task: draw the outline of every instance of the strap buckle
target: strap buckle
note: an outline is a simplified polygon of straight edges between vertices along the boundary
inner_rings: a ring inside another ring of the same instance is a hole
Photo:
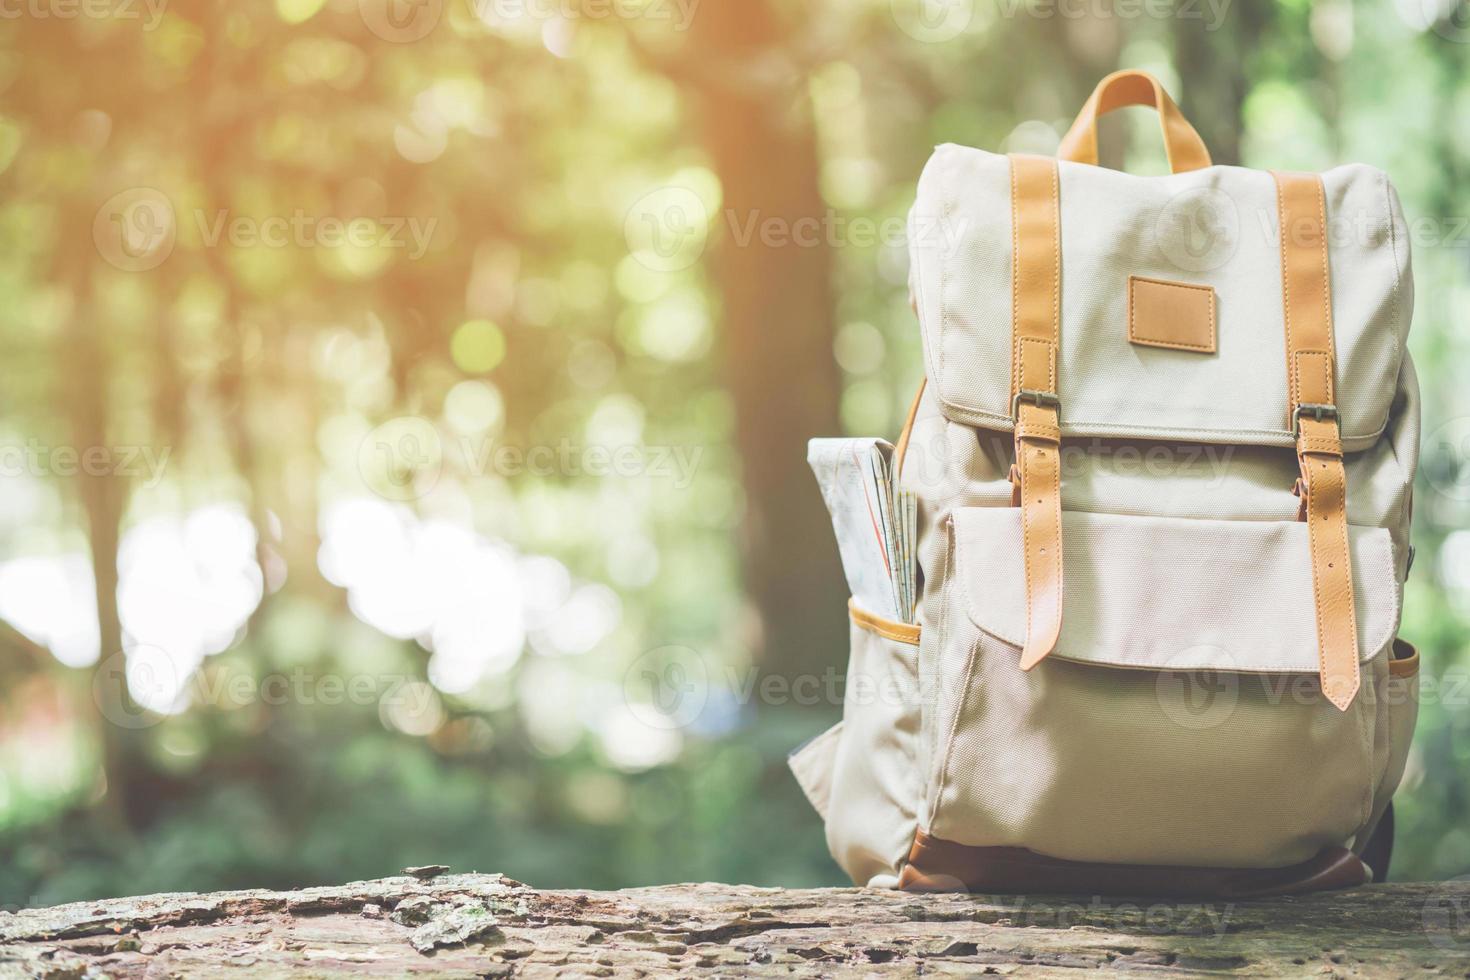
[[[1336,421],[1338,417],[1338,409],[1334,404],[1314,403],[1300,403],[1295,408],[1292,415],[1292,431],[1294,437],[1299,438],[1301,433],[1301,419],[1303,415],[1309,415],[1319,422],[1329,419]]]
[[[1018,418],[1020,402],[1028,402],[1040,407],[1049,407],[1060,411],[1060,399],[1056,393],[1022,388],[1013,397],[1011,408],[1011,415],[1012,419]]]

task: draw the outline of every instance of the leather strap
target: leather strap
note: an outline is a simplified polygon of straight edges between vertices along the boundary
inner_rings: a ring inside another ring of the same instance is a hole
[[[857,626],[883,638],[912,645],[919,645],[922,627],[917,624],[903,623],[889,620],[871,613],[859,607],[854,599],[849,599],[849,618]]]
[[[1324,187],[1317,174],[1273,173],[1278,193],[1288,386],[1292,426],[1297,433],[1297,452],[1301,476],[1296,488],[1303,501],[1299,517],[1308,523],[1319,652],[1319,671],[1324,696],[1340,710],[1347,710],[1361,685],[1347,526],[1345,469],[1335,402],[1335,367]]]
[[[1213,164],[1204,143],[1156,78],[1146,72],[1131,69],[1111,73],[1099,83],[1059,146],[1058,158],[1096,166],[1098,162],[1096,118],[1115,109],[1132,105],[1152,106],[1158,111],[1161,130],[1171,171],[1177,173],[1207,168]]]
[[[1013,330],[1012,403],[1015,413],[1015,465],[1012,471],[1013,502],[1020,507],[1027,601],[1027,631],[1019,666],[1028,671],[1049,654],[1057,642],[1062,617],[1061,482],[1059,407],[1056,378],[1060,325],[1059,179],[1057,162],[1053,158],[1011,154]]]
[[[901,477],[904,463],[907,453],[912,431],[926,386],[927,377],[923,376],[920,380],[918,387],[909,409],[895,449],[894,475],[896,479]]]

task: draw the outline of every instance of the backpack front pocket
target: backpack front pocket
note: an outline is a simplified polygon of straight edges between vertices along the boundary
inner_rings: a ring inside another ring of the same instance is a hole
[[[1018,513],[1010,508],[965,508],[952,513],[951,572],[942,605],[944,622],[936,647],[939,693],[927,832],[933,837],[971,846],[1016,846],[1075,861],[1226,867],[1276,867],[1307,860],[1326,847],[1349,843],[1370,819],[1380,771],[1373,752],[1377,686],[1367,682],[1349,711],[1338,711],[1321,695],[1309,549],[1304,524],[1063,513],[1063,549],[1067,556],[1063,626],[1052,656],[1027,673],[1016,665],[1027,618]],[[1350,528],[1360,659],[1386,658],[1400,614],[1392,541],[1384,528]]]
[[[871,614],[852,604],[850,608],[851,651],[845,685],[842,730],[834,751],[826,817],[827,841],[834,858],[858,883],[891,883],[913,840],[920,773],[914,757],[921,723],[917,663],[920,630],[916,625],[893,622]]]

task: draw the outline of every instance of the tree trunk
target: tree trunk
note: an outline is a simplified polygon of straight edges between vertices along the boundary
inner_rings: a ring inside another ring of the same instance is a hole
[[[723,205],[712,232],[721,308],[723,359],[736,417],[736,436],[747,497],[742,537],[745,578],[760,621],[753,644],[765,669],[789,675],[821,669],[841,662],[846,593],[829,518],[805,461],[807,439],[839,434],[840,377],[833,355],[834,305],[828,211],[819,190],[819,159],[803,68],[778,54],[796,46],[765,0],[720,0],[702,7],[691,29],[688,59],[703,142],[723,187]]]
[[[433,875],[433,869],[411,869],[423,874],[287,892],[178,893],[0,913],[0,975],[45,977],[282,976],[343,977],[356,974],[428,977],[723,975],[817,976],[1026,974],[1060,976],[1099,968],[1146,971],[1151,976],[1463,976],[1470,968],[1470,882],[1381,885],[1299,898],[1231,904],[913,894],[867,889],[780,890],[717,884],[678,885],[611,892],[541,891],[498,875]]]
[[[1216,165],[1241,165],[1242,109],[1250,88],[1250,64],[1263,32],[1272,15],[1270,7],[1256,0],[1242,0],[1214,25],[1195,19],[1176,18],[1174,22],[1174,61],[1190,86],[1182,95],[1185,114],[1201,135]],[[1208,7],[1200,6],[1200,16],[1209,17]]]
[[[99,658],[94,671],[94,696],[103,708],[95,718],[107,791],[97,812],[109,840],[121,844],[141,822],[137,809],[142,805],[131,793],[133,781],[147,765],[135,731],[114,719],[135,717],[140,711],[127,686],[118,596],[121,524],[129,493],[128,479],[113,469],[78,467],[72,479],[85,519],[99,637]],[[109,367],[105,336],[100,313],[85,272],[90,266],[80,259],[81,245],[73,244],[64,254],[77,263],[70,274],[57,273],[68,284],[75,302],[59,342],[57,363],[68,365],[56,389],[59,415],[68,419],[73,448],[79,457],[109,447]],[[87,228],[79,209],[68,210],[69,228]]]

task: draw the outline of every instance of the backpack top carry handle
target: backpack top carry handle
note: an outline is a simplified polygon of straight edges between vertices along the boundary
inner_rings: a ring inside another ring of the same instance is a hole
[[[1207,168],[1212,165],[1210,154],[1199,134],[1187,120],[1156,78],[1146,72],[1130,69],[1115,72],[1104,78],[1096,87],[1058,148],[1057,156],[1061,159],[1098,166],[1097,118],[1119,108],[1135,105],[1151,106],[1157,110],[1168,162],[1174,174]]]

